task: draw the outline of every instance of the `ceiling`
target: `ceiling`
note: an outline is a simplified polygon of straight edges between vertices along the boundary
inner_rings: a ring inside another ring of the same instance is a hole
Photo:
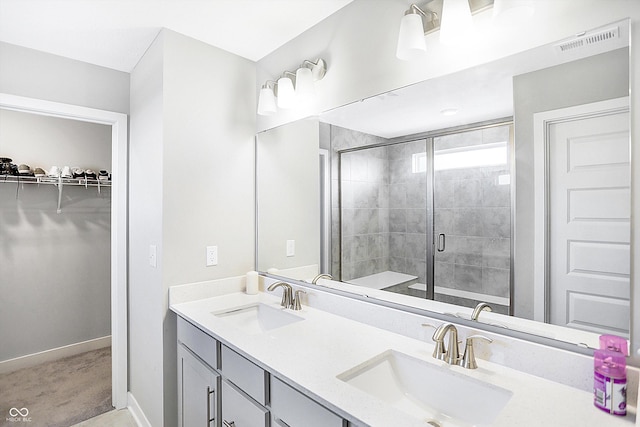
[[[0,0],[0,41],[34,49],[126,72],[131,71],[163,27],[202,41],[253,61],[257,61],[354,0]]]

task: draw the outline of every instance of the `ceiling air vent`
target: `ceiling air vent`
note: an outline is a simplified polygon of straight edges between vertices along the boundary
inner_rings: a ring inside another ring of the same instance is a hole
[[[555,45],[556,50],[560,52],[567,52],[601,43],[610,40],[618,38],[619,34],[619,30],[617,26],[594,33],[586,33],[575,37],[575,38],[559,43]]]

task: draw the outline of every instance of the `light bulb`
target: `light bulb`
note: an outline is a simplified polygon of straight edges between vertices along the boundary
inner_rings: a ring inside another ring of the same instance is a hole
[[[306,104],[313,102],[315,99],[316,94],[315,89],[315,84],[312,72],[310,68],[300,67],[296,72],[296,83],[295,90],[297,99],[298,97],[298,102]]]
[[[296,104],[296,97],[294,89],[293,84],[290,78],[286,77],[281,77],[277,82],[278,95],[277,98],[277,104],[279,108],[286,109],[294,108]]]
[[[470,41],[470,37],[473,29],[473,23],[468,0],[443,0],[443,7],[441,19],[440,36],[441,43],[448,45],[458,45]]]

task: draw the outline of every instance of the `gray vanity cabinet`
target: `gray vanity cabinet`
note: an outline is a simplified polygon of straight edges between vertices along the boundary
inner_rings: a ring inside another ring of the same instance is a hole
[[[343,427],[349,425],[346,421],[306,395],[272,375],[253,361],[228,347],[182,318],[178,317],[177,333],[178,343],[178,371],[179,427]]]

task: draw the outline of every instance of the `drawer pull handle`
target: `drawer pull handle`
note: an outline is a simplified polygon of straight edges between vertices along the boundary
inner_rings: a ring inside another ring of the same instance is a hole
[[[212,418],[212,412],[215,412],[215,389],[211,389],[211,387],[207,385],[207,419],[209,424],[215,421],[215,415]],[[213,404],[212,403],[211,395],[212,396],[214,397]],[[213,407],[213,411],[212,410],[212,406]]]
[[[279,425],[283,427],[290,427],[289,424],[288,424],[279,418],[275,418],[275,422]]]
[[[223,423],[224,427],[235,427],[235,422],[233,421],[229,422],[225,420],[223,420]]]

